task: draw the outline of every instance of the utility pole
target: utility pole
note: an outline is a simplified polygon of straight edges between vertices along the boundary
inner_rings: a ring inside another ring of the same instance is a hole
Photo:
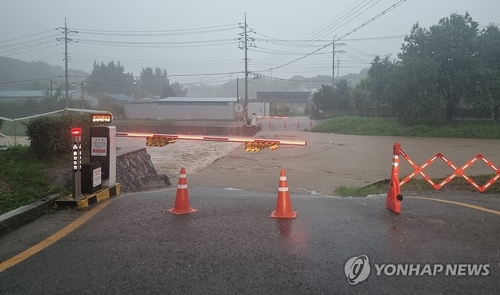
[[[246,13],[245,11],[244,28],[244,42],[245,62],[245,88],[244,109],[244,125],[247,125],[248,107],[248,60],[247,56],[248,46],[247,42],[248,42],[247,30]]]
[[[52,82],[53,84],[52,79],[50,79],[50,96],[51,100],[53,96],[53,91],[52,84]]]
[[[65,19],[65,25],[64,30],[65,38],[64,36],[65,44],[65,105],[67,109],[68,103],[67,105],[69,87],[68,84],[68,49],[67,44],[68,46],[68,40],[67,35],[68,31],[67,27],[66,18]]]
[[[335,47],[338,46],[342,46],[346,44],[344,43],[337,43],[336,45],[335,38],[334,36],[332,44],[332,91],[334,87],[335,75],[335,52],[336,54]],[[343,50],[339,50],[341,51],[337,51],[338,54],[346,52]],[[338,75],[338,68],[337,70],[337,77]]]
[[[246,14],[245,12],[244,23],[239,26],[244,31],[238,34],[242,37],[238,41],[240,41],[239,48],[240,49],[244,50],[245,68],[244,75],[245,73],[245,84],[244,107],[244,117],[243,115],[244,120],[244,124],[247,125],[248,113],[248,77],[249,73],[248,68],[248,47],[255,46],[253,43],[248,44],[250,40],[252,42],[256,40],[248,37],[248,33],[256,33],[252,29],[248,30],[246,18]]]
[[[68,43],[73,40],[68,38],[68,34],[71,33],[79,33],[76,31],[72,31],[68,30],[66,18],[65,19],[65,23],[64,27],[56,28],[59,30],[63,30],[64,32],[64,38],[58,38],[55,40],[60,41],[64,40],[65,48],[64,56],[65,66],[65,105],[67,109],[68,103],[69,93],[69,89],[68,68]]]

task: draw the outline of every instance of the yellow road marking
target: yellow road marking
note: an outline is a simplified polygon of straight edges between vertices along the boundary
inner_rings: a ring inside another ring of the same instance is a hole
[[[481,211],[491,213],[498,215],[500,215],[500,211],[494,210],[479,206],[461,202],[444,200],[440,199],[436,199],[424,197],[409,197],[407,198],[415,199],[419,199],[430,200],[440,202],[453,204]]]
[[[107,206],[112,202],[123,197],[127,196],[127,194],[114,197],[98,203],[96,206],[78,218],[62,229],[36,245],[5,261],[0,264],[0,273],[9,268],[21,262],[37,253],[56,242],[70,233],[86,222]],[[153,193],[164,190],[173,190],[178,188],[167,188],[169,189],[164,189],[146,192],[139,192],[142,194],[146,194]],[[129,195],[135,195],[139,193],[129,194]]]
[[[5,270],[21,262],[39,252],[64,237],[89,220],[113,201],[119,198],[120,196],[116,197],[118,198],[109,199],[100,203],[95,207],[78,218],[65,227],[41,242],[34,246],[7,260],[1,263],[0,264],[0,273]]]

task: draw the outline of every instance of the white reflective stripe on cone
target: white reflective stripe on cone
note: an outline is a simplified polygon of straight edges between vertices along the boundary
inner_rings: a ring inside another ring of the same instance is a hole
[[[180,189],[187,189],[187,184],[179,184],[178,187]]]
[[[284,187],[283,189],[283,187],[279,187],[279,191],[284,192],[284,191],[288,191],[288,187]]]
[[[280,181],[284,181],[287,180],[286,176],[280,176]]]
[[[186,178],[186,174],[181,174],[180,173],[179,178]]]

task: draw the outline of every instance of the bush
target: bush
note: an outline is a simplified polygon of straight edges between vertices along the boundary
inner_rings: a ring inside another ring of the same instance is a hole
[[[78,127],[82,128],[82,151],[88,150],[89,144],[89,133],[91,125],[90,115],[67,115],[47,117],[41,117],[31,120],[27,124],[27,134],[30,140],[30,150],[37,158],[46,160],[61,159],[65,159],[71,157],[72,145],[71,147],[72,140],[70,132],[72,127]]]

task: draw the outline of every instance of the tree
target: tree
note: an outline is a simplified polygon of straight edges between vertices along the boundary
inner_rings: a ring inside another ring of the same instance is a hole
[[[111,61],[106,65],[102,62],[99,64],[94,62],[92,71],[86,80],[87,86],[87,91],[92,94],[97,95],[101,93],[118,94],[122,94],[131,95],[134,87],[134,76],[130,73],[125,73],[124,67],[119,62],[115,64],[115,62]]]
[[[464,16],[454,13],[448,18],[441,19],[437,25],[431,26],[429,30],[425,29],[419,27],[418,23],[414,25],[410,34],[404,40],[408,43],[403,45],[403,51],[399,56],[403,62],[408,59],[421,60],[430,59],[439,65],[439,73],[437,79],[437,83],[440,94],[444,97],[446,106],[446,119],[451,120],[458,105],[465,97],[464,94],[471,90],[475,89],[474,81],[470,79],[476,69],[478,60],[477,53],[478,23],[472,20],[467,12]]]
[[[400,121],[409,123],[427,121],[427,120],[438,121],[445,113],[445,101],[439,90],[437,82],[439,75],[439,65],[430,58],[425,57],[418,57],[406,58],[398,64],[388,85],[391,89],[389,101],[392,107],[397,113]]]
[[[371,93],[371,77],[366,77],[359,82],[352,91],[351,94],[353,101],[353,107],[359,109],[364,109],[373,108],[376,104]]]
[[[172,97],[176,97],[177,95],[173,88],[169,85],[164,85],[163,88],[161,95],[162,98]]]
[[[183,88],[178,82],[174,82],[173,84],[169,85],[170,84],[164,85],[161,97],[163,98],[170,97],[186,97],[188,89]]]
[[[352,89],[349,81],[345,79],[342,79],[335,83],[336,89],[334,90],[334,94],[333,98],[334,102],[334,108],[340,109],[344,109],[345,110],[349,108],[350,103],[351,91]]]
[[[368,73],[369,80],[366,81],[370,83],[369,88],[371,92],[371,96],[373,100],[377,102],[377,107],[383,104],[387,104],[389,100],[390,96],[390,91],[389,82],[393,79],[396,69],[397,65],[395,62],[391,61],[389,56],[387,56],[383,59],[380,58],[380,56],[376,56],[373,61],[369,70]]]
[[[139,87],[143,93],[143,94],[148,95],[161,96],[164,88],[168,84],[167,73],[166,69],[162,69],[157,67],[154,71],[151,67],[147,67],[142,69],[140,73],[139,80]]]
[[[170,86],[173,91],[177,97],[186,97],[188,89],[187,88],[183,88],[178,82],[175,82],[170,85]]]
[[[500,32],[499,28],[493,25],[489,25],[486,29],[484,29],[479,37],[479,48],[481,49],[478,54],[481,64],[477,79],[480,96],[476,103],[490,108],[493,117],[495,121],[499,121],[500,103]]]
[[[322,84],[320,89],[316,92],[313,94],[313,98],[312,99],[315,105],[316,109],[324,111],[327,110],[333,110],[334,108],[333,94],[333,90],[332,86]]]

